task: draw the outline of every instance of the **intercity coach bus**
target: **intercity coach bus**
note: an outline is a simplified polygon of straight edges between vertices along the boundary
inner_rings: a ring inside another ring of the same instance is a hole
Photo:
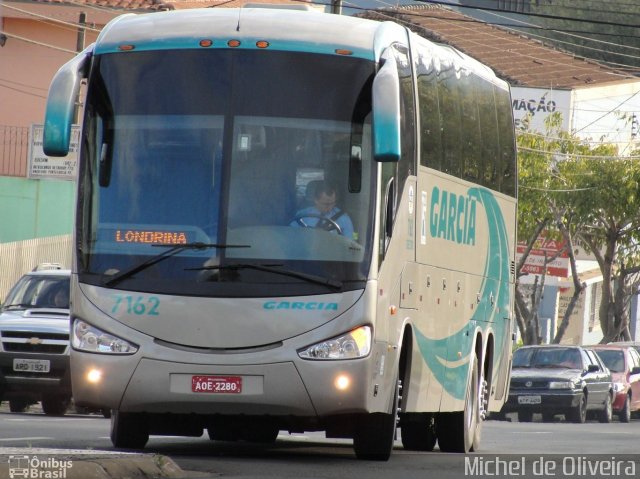
[[[324,431],[329,438],[352,438],[357,458],[387,460],[399,427],[404,449],[453,451],[464,452],[478,449],[482,420],[489,411],[499,411],[507,396],[513,315],[516,172],[514,133],[509,88],[487,67],[450,47],[433,44],[395,23],[290,9],[245,8],[188,10],[119,16],[104,27],[96,42],[59,69],[49,88],[43,145],[47,155],[63,156],[68,153],[71,127],[79,95],[83,106],[71,298],[71,359],[73,395],[77,405],[112,409],[111,438],[115,447],[143,448],[151,435],[209,436],[212,440],[275,441],[280,432]]]

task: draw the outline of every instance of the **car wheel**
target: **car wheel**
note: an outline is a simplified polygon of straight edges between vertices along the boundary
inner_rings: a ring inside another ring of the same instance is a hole
[[[573,408],[569,410],[568,418],[571,422],[578,423],[586,423],[587,403],[587,397],[584,393],[580,399],[578,405]]]
[[[618,414],[619,420],[624,423],[629,423],[631,419],[630,400],[629,394],[625,397],[625,401],[621,410]]]
[[[22,400],[10,400],[9,403],[10,412],[17,413],[23,413],[27,411],[30,405],[30,402]]]
[[[533,413],[532,411],[518,411],[517,415],[518,417],[518,421],[521,422],[530,422],[532,421]]]
[[[143,449],[148,441],[149,437],[148,427],[146,418],[143,414],[137,413],[123,413],[117,410],[113,410],[111,418],[111,431],[110,435],[113,446],[117,448],[134,449]]]
[[[70,399],[67,397],[55,395],[47,395],[42,398],[42,408],[43,412],[47,415],[54,416],[59,416],[64,415],[70,403]]]
[[[608,393],[603,410],[600,411],[598,415],[599,422],[604,423],[610,423],[612,419],[612,395]]]

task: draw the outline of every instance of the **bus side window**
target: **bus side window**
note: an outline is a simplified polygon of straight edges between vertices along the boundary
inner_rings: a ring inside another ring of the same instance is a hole
[[[421,52],[417,69],[417,77],[419,101],[420,121],[420,134],[421,148],[420,165],[438,170],[442,170],[442,144],[439,101],[438,94],[438,87],[436,81],[436,71],[432,64],[431,59]]]
[[[462,154],[461,147],[462,139],[460,134],[461,130],[460,91],[460,86],[456,76],[455,65],[451,63],[442,69],[438,76],[438,95],[440,102],[440,113],[442,129],[443,159],[441,171],[451,175],[459,177],[461,174],[461,160]]]

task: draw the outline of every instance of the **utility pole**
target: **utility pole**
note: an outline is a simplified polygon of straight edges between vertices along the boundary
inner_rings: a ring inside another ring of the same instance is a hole
[[[77,41],[76,50],[79,54],[84,48],[85,38],[86,12],[81,12],[79,16],[79,26],[77,34]]]
[[[341,15],[342,13],[342,0],[331,0],[331,13],[334,14]]]

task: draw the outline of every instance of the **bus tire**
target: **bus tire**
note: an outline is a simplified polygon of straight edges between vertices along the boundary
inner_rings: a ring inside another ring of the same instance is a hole
[[[436,430],[439,448],[443,452],[454,452],[467,453],[475,450],[479,447],[481,428],[480,408],[479,404],[480,398],[480,379],[477,364],[479,359],[474,356],[474,360],[470,365],[471,371],[465,396],[465,404],[464,411],[451,412],[447,413],[440,413],[436,419]]]
[[[401,423],[401,438],[403,446],[405,450],[422,451],[433,451],[437,439],[433,415],[429,414],[416,414],[417,418],[411,418],[411,414],[406,414]]]
[[[139,413],[124,413],[113,409],[111,417],[111,433],[110,435],[113,446],[117,448],[130,449],[143,449],[148,441],[149,437],[148,427],[145,416]]]
[[[392,408],[390,413],[372,413],[359,416],[356,421],[353,442],[354,449],[357,459],[366,460],[387,461],[390,457],[393,447],[396,433],[397,417],[397,411],[399,400],[399,381],[396,379],[392,404]]]

